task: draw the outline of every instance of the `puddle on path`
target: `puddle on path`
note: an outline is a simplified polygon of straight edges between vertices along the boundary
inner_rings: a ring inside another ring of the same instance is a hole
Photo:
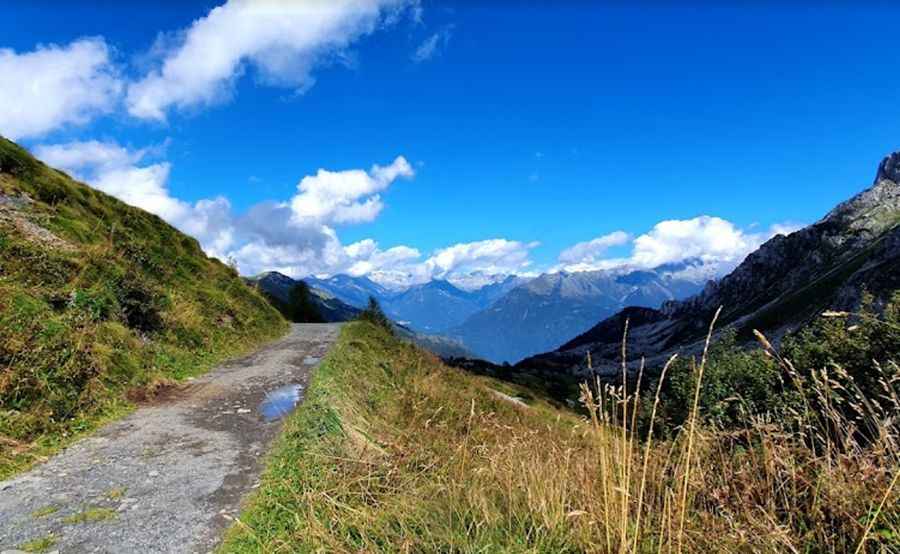
[[[290,384],[271,391],[267,393],[265,399],[260,405],[258,409],[264,419],[268,422],[274,421],[290,413],[295,408],[299,401],[302,388],[302,385],[296,384]]]

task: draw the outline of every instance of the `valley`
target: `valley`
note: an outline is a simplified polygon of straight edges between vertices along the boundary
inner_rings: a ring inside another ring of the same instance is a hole
[[[0,554],[900,554],[900,118],[896,117],[900,70],[896,33],[900,2],[455,2],[451,0],[226,0],[143,3],[74,1],[8,3],[0,20]]]
[[[857,523],[879,496],[883,509],[868,521],[893,526],[898,460],[895,423],[900,327],[900,154],[884,158],[872,187],[842,203],[813,225],[769,239],[721,278],[722,266],[694,258],[655,267],[493,276],[466,290],[440,279],[390,289],[362,275],[295,279],[274,271],[240,279],[232,269],[200,254],[192,240],[149,215],[113,200],[43,165],[11,142],[0,148],[0,245],[4,250],[0,360],[6,360],[2,444],[2,484],[0,541],[27,549],[101,550],[110,539],[131,550],[254,552],[288,544],[366,551],[399,541],[427,550],[433,540],[465,551],[526,540],[534,552],[593,551],[606,541],[624,551],[668,547],[731,551],[744,541],[756,518],[731,491],[714,509],[686,496],[676,502],[688,516],[677,534],[666,527],[676,486],[651,471],[671,472],[687,484],[694,473],[730,475],[767,499],[769,519],[785,514],[779,490],[787,486],[810,498],[809,483],[826,480],[830,491],[807,504],[804,518],[782,521],[791,538],[759,537],[754,544],[765,552],[782,546],[818,548],[839,532],[838,552],[863,544],[892,546]],[[796,437],[770,446],[792,462],[774,471],[754,452],[749,475],[730,446],[715,442],[775,415],[777,431],[759,428],[764,441]],[[203,373],[259,336],[274,338],[286,328],[291,321],[289,336]],[[62,333],[80,337],[80,351],[17,347],[42,344]],[[216,297],[189,276],[198,268],[220,273]],[[95,377],[56,384],[57,363]],[[121,223],[107,234],[83,223],[98,215]],[[833,520],[824,515],[842,490],[848,515]],[[159,273],[173,241],[184,249],[165,277]],[[198,345],[242,336],[251,333],[234,347],[212,347],[205,355]],[[172,508],[190,516],[188,525],[170,526]],[[692,484],[697,496],[730,482]],[[49,404],[74,410],[62,418],[43,409]],[[806,370],[829,365],[839,369],[835,377]],[[664,452],[683,448],[687,432],[688,450],[671,461]],[[45,373],[35,382],[22,377],[35,366]],[[735,514],[727,523],[709,511],[723,509]],[[783,415],[807,406],[800,423]],[[478,533],[468,531],[467,520],[486,522]],[[658,426],[661,443],[651,449],[650,434]],[[343,500],[321,504],[325,489]],[[643,464],[640,483],[627,467]],[[839,456],[846,456],[838,473],[829,469]],[[859,479],[871,467],[880,468],[873,478]],[[690,452],[698,424],[699,451]],[[128,362],[143,369],[124,375]],[[634,441],[648,432],[643,451]],[[726,460],[712,469],[703,459]]]

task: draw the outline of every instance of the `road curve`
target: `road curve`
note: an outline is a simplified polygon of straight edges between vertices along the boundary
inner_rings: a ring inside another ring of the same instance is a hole
[[[271,392],[282,390],[281,401],[301,400],[311,372],[337,338],[339,324],[295,324],[289,335],[246,357],[225,364],[191,382],[187,388],[153,404],[140,407],[134,413],[99,430],[29,472],[0,483],[0,552],[51,535],[56,542],[51,549],[62,553],[204,553],[212,551],[239,510],[241,499],[256,485],[261,469],[261,459],[279,430],[280,421],[272,418]]]

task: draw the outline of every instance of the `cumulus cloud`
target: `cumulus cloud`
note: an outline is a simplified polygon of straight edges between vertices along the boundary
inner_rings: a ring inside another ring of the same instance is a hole
[[[403,0],[333,0],[318,2],[288,2],[273,0],[230,0],[194,22],[174,40],[163,41],[175,44],[165,50],[159,67],[128,87],[127,106],[132,115],[145,119],[164,120],[168,109],[211,105],[229,98],[235,82],[248,67],[253,69],[258,79],[267,84],[292,88],[301,94],[315,83],[312,71],[316,66],[341,58],[353,41],[376,30],[385,18],[394,19],[398,9],[407,3]]]
[[[523,270],[531,265],[529,254],[530,250],[538,246],[537,242],[526,243],[499,238],[466,243],[459,243],[449,247],[438,250],[424,263],[432,276],[444,278],[455,273],[464,273],[477,270],[489,273],[513,273]]]
[[[475,273],[483,276],[521,273],[531,266],[530,250],[538,246],[536,242],[526,243],[499,238],[458,244],[438,249],[424,259],[418,250],[404,246],[381,250],[376,242],[368,239],[345,247],[344,252],[354,263],[344,272],[354,276],[365,275],[386,286],[399,288],[436,279],[457,281]]]
[[[368,172],[361,170],[350,170],[337,172],[319,169],[316,175],[303,177],[298,186],[298,193],[291,201],[291,208],[296,219],[301,220],[311,220],[335,224],[372,222],[384,207],[379,194],[398,178],[413,178],[414,170],[403,156],[399,156],[389,165],[384,167],[376,165]]]
[[[771,236],[763,233],[749,233],[739,228],[732,223],[717,217],[702,216],[691,219],[663,221],[655,225],[651,231],[634,239],[634,250],[631,258],[634,264],[643,267],[652,267],[691,258],[698,258],[706,261],[729,262],[739,263],[743,258]]]
[[[53,45],[39,46],[32,52],[17,53],[10,49],[0,49],[0,133],[14,140],[37,137],[67,125],[81,125],[98,115],[110,112],[115,108],[123,86],[110,58],[110,50],[102,38],[85,38],[73,42],[66,46]]]
[[[293,197],[284,201],[264,202],[250,208],[247,213],[235,219],[233,225],[239,246],[228,254],[238,262],[242,271],[252,274],[265,270],[274,269],[295,277],[313,274],[347,273],[361,275],[419,256],[418,251],[404,246],[381,251],[373,240],[364,240],[344,247],[338,237],[335,227],[373,221],[384,207],[380,194],[398,179],[412,179],[416,173],[403,156],[399,156],[387,166],[374,165],[369,171],[358,169],[338,171],[320,169],[314,174],[302,178]]]
[[[85,141],[40,145],[35,150],[35,154],[49,164],[69,172],[75,177],[130,204],[151,212],[198,239],[208,254],[224,259],[229,258],[237,261],[241,270],[247,274],[274,269],[295,276],[325,273],[347,273],[358,275],[405,266],[422,256],[417,250],[404,246],[381,250],[373,240],[365,240],[343,246],[334,227],[371,221],[375,218],[383,205],[380,194],[398,179],[411,179],[415,172],[403,156],[398,156],[389,165],[375,165],[368,171],[357,169],[334,171],[322,169],[301,179],[294,197],[281,201],[267,201],[254,205],[243,214],[235,215],[227,198],[219,197],[190,203],[172,196],[168,184],[170,163],[158,160],[165,146],[135,150],[112,142]]]
[[[446,48],[452,35],[453,25],[447,25],[437,32],[426,38],[416,49],[411,56],[412,61],[416,63],[421,63],[431,59],[437,55]]]
[[[578,243],[562,251],[559,256],[559,261],[564,264],[593,263],[600,259],[602,255],[606,253],[609,248],[627,243],[631,237],[623,231],[615,231],[615,232],[599,237],[589,241]]]
[[[699,259],[721,273],[729,271],[764,242],[776,234],[788,234],[800,227],[792,224],[777,224],[762,232],[754,232],[740,228],[725,219],[709,216],[701,216],[683,220],[668,220],[658,223],[649,231],[633,239],[631,255],[623,258],[604,258],[603,254],[609,246],[625,244],[629,238],[624,232],[618,231],[591,241],[577,244],[560,253],[558,269],[573,271],[624,268],[640,268],[647,269],[691,259]]]
[[[35,149],[36,155],[50,165],[72,173],[78,179],[88,182],[93,186],[130,204],[139,207],[170,221],[180,219],[189,208],[188,204],[174,198],[169,193],[167,184],[171,164],[166,162],[144,163],[148,150],[133,150],[111,142],[90,141],[80,142],[76,141],[62,144],[40,145]]]
[[[224,259],[235,259],[245,275],[273,269],[295,277],[344,273],[356,276],[367,275],[385,284],[403,286],[435,279],[459,280],[468,275],[521,274],[534,271],[530,253],[539,244],[498,238],[451,245],[426,255],[406,245],[384,248],[369,238],[345,246],[338,237],[337,227],[374,221],[383,206],[381,195],[396,181],[415,177],[414,169],[402,155],[386,165],[374,165],[369,169],[321,170],[300,179],[295,194],[287,199],[262,202],[236,216],[228,200],[220,197],[190,203],[172,196],[168,184],[170,164],[159,159],[166,145],[135,150],[112,142],[87,141],[37,146],[35,155],[112,195],[158,215],[199,240],[209,254]],[[599,269],[650,268],[694,258],[704,262],[703,271],[721,274],[729,270],[771,236],[795,231],[799,225],[779,223],[764,231],[745,230],[719,217],[703,216],[690,219],[661,221],[647,232],[634,238],[620,230],[567,248],[559,254],[559,265],[552,270],[582,271]],[[610,248],[631,244],[631,252],[626,257],[607,257]]]

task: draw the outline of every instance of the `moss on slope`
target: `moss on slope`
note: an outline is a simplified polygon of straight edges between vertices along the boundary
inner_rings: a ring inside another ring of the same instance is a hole
[[[205,255],[196,240],[177,231],[158,217],[92,189],[39,162],[15,144],[0,137],[0,478],[31,462],[78,433],[97,426],[98,422],[127,408],[126,392],[168,379],[178,379],[204,371],[220,360],[244,351],[285,332],[286,322],[258,293],[244,284],[233,269]]]

